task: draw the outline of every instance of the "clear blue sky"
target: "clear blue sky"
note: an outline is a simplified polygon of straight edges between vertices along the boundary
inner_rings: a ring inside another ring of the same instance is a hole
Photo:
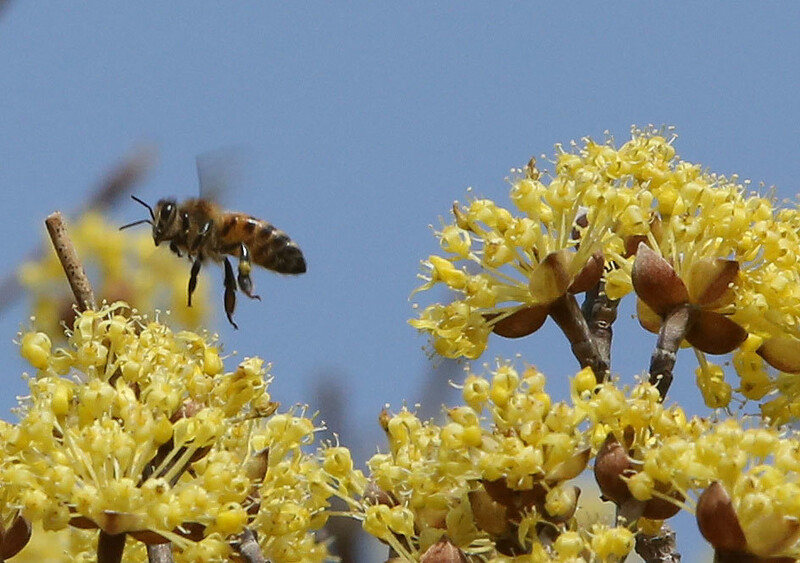
[[[486,3],[368,3],[66,2],[12,2],[0,14],[0,186],[4,201],[0,235],[5,242],[3,269],[9,273],[41,238],[42,219],[54,209],[74,209],[108,167],[137,143],[154,142],[159,150],[159,166],[136,192],[146,200],[196,195],[195,155],[231,143],[247,147],[247,185],[229,196],[233,207],[270,220],[293,235],[306,253],[310,271],[302,278],[286,279],[261,271],[254,278],[263,302],[240,302],[235,334],[220,317],[215,325],[228,349],[274,362],[274,397],[286,403],[313,402],[316,383],[325,377],[345,394],[349,422],[342,430],[344,444],[353,445],[355,428],[362,454],[382,443],[374,420],[384,402],[396,407],[432,394],[422,383],[432,369],[421,348],[425,342],[405,323],[412,312],[406,297],[417,284],[418,261],[437,249],[429,229],[471,185],[478,194],[506,201],[508,170],[560,143],[609,130],[622,141],[633,124],[672,124],[679,128],[678,153],[715,171],[777,186],[779,196],[792,198],[796,192],[800,81],[799,4],[791,3]],[[486,357],[519,353],[558,380],[576,371],[567,345],[551,328],[542,336],[495,345]],[[654,337],[621,329],[617,369],[627,378],[644,369]],[[0,317],[0,352],[6,358],[18,355],[11,340],[29,313],[21,303]],[[691,356],[680,361],[673,395],[698,406]],[[4,411],[24,388],[19,378],[22,361],[6,361]],[[221,299],[221,270],[212,266],[202,273],[215,299]],[[120,224],[141,218],[142,208],[130,202],[113,212]]]

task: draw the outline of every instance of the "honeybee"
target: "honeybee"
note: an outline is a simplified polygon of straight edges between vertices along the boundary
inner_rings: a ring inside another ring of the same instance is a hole
[[[173,198],[161,199],[154,208],[136,196],[130,197],[148,209],[151,217],[124,225],[122,229],[145,223],[151,224],[153,238],[156,246],[168,241],[170,250],[180,257],[185,253],[192,263],[188,287],[188,305],[190,306],[202,263],[207,259],[224,263],[224,306],[227,317],[233,327],[239,329],[232,317],[235,308],[237,283],[240,290],[251,299],[261,299],[253,291],[253,284],[250,275],[253,263],[278,273],[287,274],[301,274],[306,272],[306,263],[302,252],[296,243],[285,233],[268,222],[243,213],[223,211],[208,199],[195,198],[179,203]],[[238,257],[238,276],[234,276],[234,271],[228,256]]]

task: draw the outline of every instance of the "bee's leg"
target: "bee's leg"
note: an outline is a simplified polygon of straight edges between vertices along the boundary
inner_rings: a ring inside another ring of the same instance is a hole
[[[182,257],[182,253],[181,253],[179,248],[175,241],[171,241],[169,246],[170,250],[174,253],[179,257]]]
[[[198,277],[199,272],[201,267],[202,259],[199,255],[195,259],[192,265],[189,282],[188,289],[188,306],[191,307],[192,301],[192,295],[196,289]]]
[[[236,298],[235,294],[236,290],[236,278],[235,280],[233,269],[227,257],[224,260],[225,275],[224,282],[225,291],[224,294],[224,306],[227,317],[229,321],[235,329],[238,329],[238,325],[233,321],[232,315],[234,311],[236,302]]]
[[[250,298],[260,300],[260,296],[256,295],[252,293],[253,287],[252,281],[250,277],[251,266],[250,253],[249,248],[242,242],[240,249],[240,254],[238,266],[238,284],[242,292]]]
[[[193,252],[199,248],[208,236],[212,225],[212,221],[208,221],[203,224],[199,231],[197,236],[192,243],[189,249],[190,253]]]

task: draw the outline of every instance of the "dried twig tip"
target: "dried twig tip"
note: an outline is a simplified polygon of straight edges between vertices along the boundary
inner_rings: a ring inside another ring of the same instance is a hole
[[[73,244],[67,233],[63,218],[60,212],[54,212],[45,219],[45,224],[52,242],[66,275],[80,310],[92,309],[96,308],[95,300],[91,284],[78,257]]]

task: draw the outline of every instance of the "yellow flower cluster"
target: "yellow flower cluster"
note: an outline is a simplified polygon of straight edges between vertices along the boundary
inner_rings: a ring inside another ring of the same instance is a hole
[[[426,561],[450,550],[458,560],[476,557],[489,561],[508,561],[510,557],[524,557],[526,561],[561,563],[623,561],[634,548],[636,534],[658,534],[663,522],[683,509],[696,514],[701,531],[715,549],[733,551],[741,557],[800,557],[800,437],[795,433],[737,421],[687,417],[678,406],[665,406],[656,388],[648,382],[621,389],[615,380],[597,384],[591,369],[585,367],[571,381],[571,403],[554,403],[544,389],[545,377],[531,366],[519,372],[512,364],[501,363],[485,377],[470,372],[460,388],[464,404],[446,409],[446,422],[423,421],[406,409],[380,419],[389,441],[389,452],[375,455],[369,462],[371,483],[362,498],[350,506],[366,531],[386,542],[403,561]],[[604,500],[615,502],[620,520],[616,526],[576,518],[581,490],[572,483],[591,463]]]
[[[231,540],[247,526],[258,525],[262,549],[272,561],[321,561],[329,557],[325,545],[317,542],[312,532],[326,521],[322,513],[335,489],[335,480],[322,469],[322,461],[302,450],[313,443],[316,427],[302,412],[275,413],[279,405],[270,400],[265,366],[259,358],[244,359],[234,371],[226,372],[217,346],[200,335],[186,331],[175,333],[161,323],[130,314],[130,306],[121,302],[78,315],[65,347],[54,349],[45,333],[29,332],[21,337],[21,353],[38,372],[29,379],[30,396],[20,400],[20,423],[3,427],[5,454],[0,473],[6,508],[19,509],[28,520],[41,524],[46,531],[68,527],[100,529],[110,535],[122,533],[146,543],[170,541],[181,550],[177,561],[213,561],[229,556]]]
[[[595,555],[591,561],[622,561],[633,548],[633,533],[627,528],[598,527],[578,530],[574,518],[581,490],[569,482],[584,471],[592,453],[585,411],[562,403],[554,403],[544,389],[545,377],[532,366],[519,372],[513,365],[502,363],[486,377],[469,373],[461,389],[465,405],[446,409],[447,420],[443,425],[421,420],[407,409],[381,419],[389,442],[389,453],[374,455],[369,462],[371,484],[361,504],[360,513],[365,530],[389,544],[400,557],[412,561],[422,560],[445,539],[465,554],[493,561],[524,554],[532,561],[572,561],[586,549]],[[585,381],[592,371],[586,370],[581,374]]]
[[[642,470],[642,464],[657,451],[668,455],[673,451],[667,446],[676,440],[690,442],[711,425],[707,420],[697,418],[687,419],[682,409],[676,405],[665,407],[655,387],[649,383],[640,383],[631,388],[620,389],[617,382],[608,382],[590,389],[578,385],[580,375],[573,381],[573,400],[578,411],[582,412],[591,423],[590,430],[592,445],[596,453],[594,473],[604,497],[630,512],[622,515],[633,523],[643,517],[650,520],[661,520],[671,517],[680,510],[690,479],[676,483],[671,475],[653,474]],[[647,526],[646,521],[638,521],[639,526]]]
[[[638,320],[646,329],[659,333],[675,313],[681,313],[680,335],[697,351],[701,367],[697,375],[709,406],[727,407],[734,389],[702,354],[724,354],[738,349],[733,366],[741,381],[736,390],[749,400],[765,400],[764,413],[780,422],[800,412],[800,384],[785,374],[800,374],[800,213],[795,205],[780,208],[772,198],[749,192],[749,184],[707,172],[701,166],[679,159],[673,147],[674,136],[663,130],[633,128],[631,139],[617,149],[610,138],[601,144],[588,139],[569,153],[558,146],[552,175],[539,171],[533,161],[511,179],[510,199],[516,208],[513,212],[488,199],[473,199],[466,205],[454,205],[452,221],[436,232],[443,253],[424,260],[421,291],[443,285],[453,291],[455,299],[425,307],[410,324],[431,337],[433,351],[446,357],[478,358],[486,349],[490,332],[507,337],[521,337],[536,331],[552,311],[551,304],[566,295],[598,287],[609,299],[617,300],[636,290]]]
[[[760,557],[781,557],[800,558],[800,459],[800,437],[795,433],[786,434],[773,428],[747,427],[740,420],[728,419],[711,425],[703,432],[691,438],[672,438],[647,453],[642,464],[642,480],[654,480],[670,483],[687,497],[691,493],[699,496],[695,510],[700,528],[706,538],[716,549],[731,550]]]
[[[758,426],[747,427],[745,422],[736,419],[716,420],[694,417],[689,420],[678,406],[665,407],[651,384],[639,384],[626,393],[608,382],[591,390],[577,389],[580,376],[573,381],[573,397],[578,411],[584,412],[592,422],[592,444],[598,449],[594,465],[595,476],[605,497],[636,516],[640,530],[659,529],[658,521],[670,517],[683,508],[696,513],[700,529],[715,549],[740,552],[742,556],[777,557],[800,557],[800,458],[800,438],[796,433]],[[736,544],[725,543],[736,535]]]
[[[417,292],[442,283],[462,297],[446,305],[435,304],[425,308],[411,324],[432,336],[434,350],[442,356],[476,358],[485,350],[490,331],[509,337],[524,336],[538,329],[547,316],[547,306],[566,294],[586,291],[600,279],[605,248],[616,248],[613,235],[644,233],[647,228],[647,214],[641,211],[649,206],[652,198],[641,186],[642,181],[632,182],[633,167],[644,159],[650,173],[655,174],[667,165],[674,153],[670,143],[656,135],[634,149],[627,145],[618,152],[608,143],[600,146],[587,138],[577,154],[564,151],[559,145],[555,163],[555,175],[547,179],[537,168],[533,160],[519,176],[511,180],[510,198],[516,209],[516,214],[488,199],[473,199],[466,207],[456,203],[453,209],[454,221],[436,232],[445,256],[433,255],[423,263],[425,283]],[[479,265],[479,272],[471,273],[470,263]]]
[[[93,282],[97,299],[111,301],[124,300],[143,312],[159,309],[172,311],[174,321],[188,328],[196,328],[208,315],[207,286],[199,282],[192,308],[187,306],[188,264],[163,249],[156,249],[151,235],[142,231],[121,231],[96,212],[88,212],[70,224],[70,235],[88,274]],[[40,259],[24,263],[17,274],[20,284],[33,299],[32,310],[36,329],[51,335],[62,335],[61,322],[71,326],[74,316],[72,306],[73,300],[64,281],[63,269],[48,240],[45,255]]]

